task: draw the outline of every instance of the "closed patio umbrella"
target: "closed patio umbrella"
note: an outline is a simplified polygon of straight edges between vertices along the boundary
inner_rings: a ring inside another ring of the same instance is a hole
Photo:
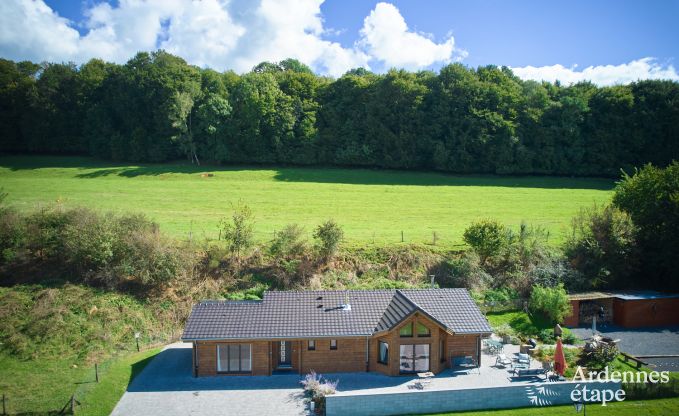
[[[556,346],[554,356],[554,371],[562,377],[567,367],[567,365],[564,352],[562,343],[561,338],[557,338]]]

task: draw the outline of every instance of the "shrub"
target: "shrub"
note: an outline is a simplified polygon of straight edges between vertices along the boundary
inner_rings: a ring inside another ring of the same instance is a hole
[[[488,258],[499,254],[503,248],[507,245],[509,231],[505,226],[498,222],[493,220],[483,220],[471,224],[464,232],[463,237],[464,241],[479,255],[482,265],[486,262]]]
[[[226,219],[221,220],[220,225],[221,237],[228,242],[229,250],[239,258],[243,252],[254,245],[254,233],[253,229],[254,225],[252,212],[250,208],[240,201],[235,207],[230,221]]]
[[[328,395],[335,394],[338,383],[338,381],[330,381],[324,378],[319,374],[312,370],[300,383],[301,383],[307,395],[310,396],[311,400],[315,402],[317,410],[322,413],[325,406],[325,397]]]
[[[554,335],[553,329],[542,329],[538,334],[538,339],[539,339],[544,343],[548,344],[552,344],[556,342]]]
[[[543,313],[554,323],[562,322],[565,316],[569,315],[572,311],[570,302],[562,283],[556,287],[545,287],[538,285],[534,285],[530,296],[529,307],[534,313],[539,312]]]
[[[591,287],[621,287],[630,285],[639,268],[640,259],[637,239],[638,229],[633,223],[629,215],[612,206],[599,207],[595,206],[589,209],[582,209],[572,222],[571,232],[564,246],[564,253],[573,269],[580,273]],[[587,289],[579,286],[573,289]]]
[[[306,250],[307,243],[304,237],[304,229],[296,224],[287,224],[281,231],[277,233],[271,244],[270,250],[270,254],[276,257],[288,258],[302,255]]]
[[[484,287],[491,278],[489,274],[484,271],[480,264],[480,259],[476,253],[467,251],[460,257],[444,261],[439,268],[440,271],[437,273],[438,279],[443,287],[464,287],[470,289],[480,288]]]
[[[617,357],[619,353],[618,347],[614,344],[600,342],[589,352],[584,355],[584,362],[587,367],[598,370],[603,369]]]
[[[334,220],[330,219],[317,227],[313,235],[313,236],[317,241],[317,247],[321,256],[327,260],[332,258],[337,252],[341,241],[343,237],[343,231],[339,225]]]
[[[0,209],[0,265],[14,260],[21,248],[24,246],[26,237],[26,228],[24,220],[19,214],[12,210],[8,209]]]

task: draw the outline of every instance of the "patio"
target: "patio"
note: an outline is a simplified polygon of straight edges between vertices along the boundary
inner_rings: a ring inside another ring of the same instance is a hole
[[[545,382],[545,376],[516,379],[512,378],[512,365],[505,368],[495,366],[497,356],[489,354],[484,351],[482,355],[480,368],[458,370],[454,369],[448,369],[431,378],[431,382],[425,387],[424,391],[450,390],[527,385]],[[338,394],[344,393],[353,395],[362,394],[391,393],[414,391],[412,385],[420,379],[416,376],[390,377],[375,373],[347,373],[345,374],[331,374],[326,377],[331,380],[339,380],[338,389]],[[516,364],[515,359],[519,352],[519,345],[506,344],[504,348],[504,354]],[[537,369],[542,368],[542,363],[532,358],[530,358],[530,369]]]

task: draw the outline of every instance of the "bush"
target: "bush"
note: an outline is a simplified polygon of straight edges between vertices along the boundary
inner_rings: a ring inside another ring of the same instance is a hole
[[[463,238],[466,243],[479,255],[482,265],[486,262],[488,258],[499,254],[503,248],[507,245],[508,241],[509,231],[505,226],[498,222],[493,220],[483,220],[472,224],[464,231]]]
[[[15,238],[13,250],[25,250],[28,255],[51,261],[52,269],[68,271],[70,281],[85,281],[94,282],[107,287],[117,287],[124,283],[134,283],[144,286],[154,286],[164,284],[192,266],[193,259],[189,253],[161,235],[156,224],[150,221],[142,215],[130,215],[116,216],[112,214],[103,215],[91,210],[80,208],[66,210],[58,208],[44,209],[30,215],[24,219],[20,216],[13,219],[13,231],[25,237]],[[0,220],[0,232],[6,232],[2,220],[9,218],[7,212]]]
[[[618,347],[613,344],[600,342],[593,349],[584,356],[585,365],[590,368],[597,370],[601,370],[614,360],[618,356],[619,352]]]
[[[556,341],[556,337],[555,339],[553,329],[542,329],[538,334],[538,339],[544,343],[547,344],[554,344]]]
[[[279,258],[288,258],[303,255],[307,248],[307,243],[304,237],[304,229],[296,224],[288,224],[281,231],[277,233],[273,240],[269,251],[272,256]]]
[[[545,287],[538,285],[534,285],[531,294],[529,304],[530,309],[535,313],[540,312],[544,313],[553,323],[557,323],[562,322],[565,316],[569,315],[572,311],[571,305],[562,283],[556,287]]]
[[[316,408],[322,415],[325,407],[325,397],[328,395],[335,394],[338,381],[332,382],[324,378],[319,374],[312,370],[301,382],[306,394],[316,403]]]
[[[317,247],[321,256],[327,260],[331,259],[337,252],[341,241],[343,237],[343,231],[339,225],[334,220],[330,219],[317,227],[313,235],[317,242]]]
[[[489,274],[484,271],[480,264],[480,259],[476,253],[467,251],[462,256],[444,261],[439,267],[438,280],[443,287],[462,287],[470,289],[483,288],[491,278]]]
[[[240,201],[234,208],[231,220],[222,219],[220,223],[220,230],[221,238],[227,241],[228,245],[230,251],[235,254],[237,258],[240,258],[241,254],[254,245],[253,217],[251,209]]]
[[[25,245],[26,233],[26,227],[23,219],[19,214],[12,210],[3,208],[0,212],[0,265],[10,262],[16,258],[21,248]]]

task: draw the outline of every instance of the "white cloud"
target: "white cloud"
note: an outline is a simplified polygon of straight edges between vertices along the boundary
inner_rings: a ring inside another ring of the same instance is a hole
[[[662,65],[653,58],[648,57],[617,65],[590,66],[578,72],[577,66],[568,68],[558,64],[550,66],[537,67],[529,66],[512,68],[513,72],[522,79],[528,79],[553,82],[557,80],[564,84],[569,84],[587,80],[601,86],[606,86],[618,84],[624,84],[644,79],[660,79],[679,80],[679,75],[673,65]]]
[[[1,0],[0,5],[0,56],[16,60],[84,62],[95,56],[122,64],[137,52],[163,48],[184,58],[190,63],[219,70],[232,69],[244,73],[263,60],[276,61],[289,57],[296,58],[323,73],[337,76],[352,68],[361,66],[368,68],[371,61],[386,67],[394,66],[414,69],[463,58],[462,52],[455,57],[454,39],[450,35],[443,43],[437,44],[427,35],[410,31],[399,11],[391,4],[379,3],[366,19],[358,41],[349,48],[323,38],[337,32],[324,27],[320,7],[324,0],[203,0],[199,1],[177,0],[121,0],[113,6],[106,2],[94,3],[84,9],[83,36],[74,27],[74,23],[58,15],[41,0]]]
[[[454,59],[455,47],[453,36],[449,36],[443,43],[437,44],[431,39],[431,35],[410,31],[403,17],[394,5],[387,3],[378,3],[375,8],[365,19],[358,45],[363,48],[375,59],[383,62],[386,67],[396,67],[410,69],[417,69],[429,66],[436,63],[449,63]],[[460,57],[464,57],[467,53],[463,53]]]

